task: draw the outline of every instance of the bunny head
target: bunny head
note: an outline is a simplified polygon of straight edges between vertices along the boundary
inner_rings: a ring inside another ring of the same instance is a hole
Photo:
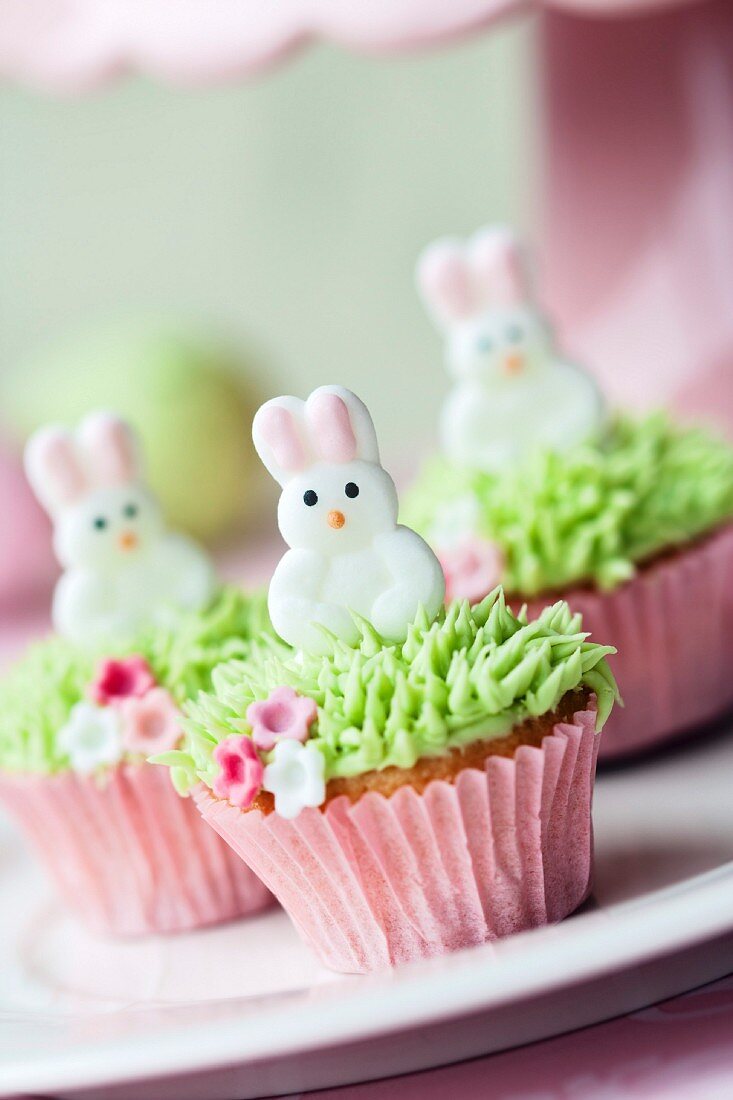
[[[340,386],[323,386],[314,391],[306,401],[287,396],[270,400],[259,409],[253,422],[253,440],[258,453],[267,469],[283,488],[278,510],[278,523],[284,539],[291,548],[312,550],[327,554],[339,554],[365,546],[378,534],[393,529],[397,521],[398,505],[394,483],[381,466],[374,426],[367,408],[355,394]]]
[[[500,227],[486,227],[466,242],[450,239],[438,240],[424,251],[417,264],[417,284],[427,310],[446,337],[448,369],[456,379],[506,384],[513,378],[538,371],[552,353],[552,339],[548,325],[534,305],[525,257],[516,238],[510,230]]]
[[[27,444],[25,458],[27,476],[36,495],[54,521],[54,547],[61,566],[86,569],[107,570],[129,562],[132,556],[145,552],[160,536],[165,528],[158,502],[143,484],[136,439],[128,424],[111,413],[98,412],[89,415],[74,434],[58,427],[47,427],[38,431]]]

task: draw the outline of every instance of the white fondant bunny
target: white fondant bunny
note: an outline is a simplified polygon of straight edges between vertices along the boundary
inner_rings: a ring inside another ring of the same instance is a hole
[[[57,585],[53,601],[53,621],[58,633],[78,643],[89,644],[128,637],[145,625],[168,622],[177,610],[203,607],[213,592],[214,574],[206,556],[189,538],[166,531],[159,504],[143,481],[135,437],[127,423],[107,412],[90,413],[74,435],[59,426],[42,428],[29,440],[25,454],[27,476],[37,496],[54,522],[54,549],[64,572]]]
[[[279,528],[290,549],[278,564],[269,588],[269,610],[274,627],[282,638],[297,648],[318,653],[324,640],[312,624],[318,623],[353,645],[359,637],[350,610],[367,619],[388,642],[402,641],[421,604],[432,619],[444,598],[444,577],[439,563],[427,544],[413,530],[397,524],[398,502],[394,482],[381,466],[373,422],[365,405],[349,390],[336,386],[325,386],[315,390],[305,402],[290,395],[270,400],[258,410],[253,423],[253,442],[265,466],[283,488],[278,510]]]
[[[511,231],[500,227],[484,228],[466,242],[445,239],[428,246],[417,263],[417,282],[426,307],[445,336],[447,368],[456,382],[443,407],[441,419],[441,442],[444,452],[457,464],[492,471],[510,464],[534,449],[563,450],[598,433],[605,420],[604,402],[595,383],[585,372],[557,356],[549,325],[534,306],[521,248]]]

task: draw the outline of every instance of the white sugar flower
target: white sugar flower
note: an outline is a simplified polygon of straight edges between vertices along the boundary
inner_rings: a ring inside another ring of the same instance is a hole
[[[88,702],[79,702],[72,710],[68,721],[58,734],[58,747],[68,755],[73,771],[88,775],[100,766],[117,764],[122,754],[122,741],[120,716],[114,707],[98,707]]]
[[[288,820],[296,818],[304,807],[317,807],[325,801],[324,757],[314,744],[290,739],[280,741],[275,745],[272,762],[264,769],[263,788],[275,796],[275,813]]]

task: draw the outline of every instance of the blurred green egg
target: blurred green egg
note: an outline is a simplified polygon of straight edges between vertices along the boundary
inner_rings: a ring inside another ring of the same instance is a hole
[[[0,398],[6,423],[24,436],[43,423],[60,422],[72,426],[91,409],[104,408],[119,412],[135,426],[143,441],[149,481],[162,500],[169,524],[210,543],[243,526],[260,496],[263,475],[251,442],[251,421],[260,399],[250,363],[218,338],[182,325],[146,321],[111,324],[45,350],[3,376]]]

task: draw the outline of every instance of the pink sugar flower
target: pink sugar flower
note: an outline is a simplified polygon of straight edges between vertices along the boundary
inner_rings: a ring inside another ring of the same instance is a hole
[[[123,724],[123,745],[128,752],[141,753],[148,756],[175,748],[182,734],[180,711],[171,695],[165,689],[157,687],[141,697],[129,696],[120,702],[119,708]]]
[[[264,769],[251,737],[244,735],[232,735],[217,745],[213,752],[213,758],[221,770],[213,782],[213,792],[218,798],[226,799],[233,805],[247,810],[261,789]]]
[[[300,695],[291,687],[282,686],[272,690],[266,700],[252,703],[248,706],[246,714],[247,721],[252,728],[252,737],[259,750],[268,751],[273,749],[277,741],[287,739],[303,742],[307,739],[310,727],[317,717],[317,705],[312,698]]]
[[[438,553],[446,583],[446,602],[456,599],[466,599],[473,603],[478,602],[499,583],[504,567],[504,557],[500,547],[492,541],[472,536],[467,536],[452,546]]]
[[[120,659],[110,658],[102,659],[97,666],[95,677],[90,686],[89,693],[93,701],[99,705],[107,705],[129,697],[142,697],[155,686],[155,678],[146,660],[138,655]]]

